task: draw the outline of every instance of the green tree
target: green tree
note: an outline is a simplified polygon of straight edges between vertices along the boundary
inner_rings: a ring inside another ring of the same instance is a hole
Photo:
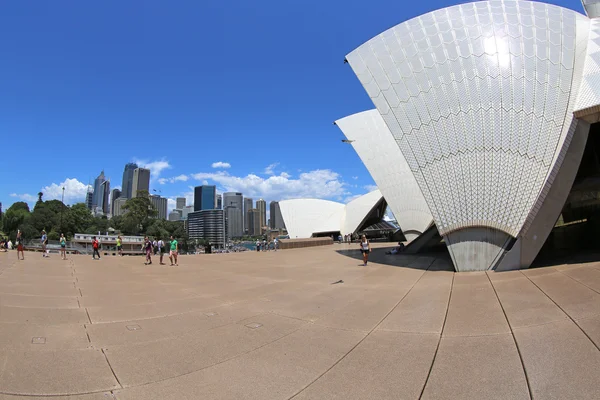
[[[4,215],[2,229],[8,236],[14,240],[16,237],[17,230],[22,228],[26,224],[28,224],[30,216],[29,206],[24,202],[16,202],[8,208]],[[30,231],[32,229],[27,229]]]
[[[151,219],[158,214],[150,201],[147,191],[139,191],[136,198],[128,199],[123,207],[123,209],[127,211],[123,216],[123,232],[129,234],[139,234],[146,231],[153,221]]]

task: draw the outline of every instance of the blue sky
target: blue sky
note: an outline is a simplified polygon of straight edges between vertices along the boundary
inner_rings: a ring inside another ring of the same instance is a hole
[[[29,2],[18,0],[5,0],[0,9],[0,77],[0,122],[3,174],[0,187],[0,200],[5,208],[19,199],[33,202],[37,192],[43,190],[46,198],[60,198],[61,186],[66,186],[65,203],[83,201],[86,185],[104,169],[114,188],[120,186],[124,164],[133,160],[152,168],[152,188],[171,198],[184,195],[191,199],[191,187],[204,183],[216,184],[219,191],[238,190],[257,199],[275,200],[298,197],[317,197],[343,201],[371,190],[373,181],[352,148],[339,142],[343,135],[331,122],[342,117],[374,107],[348,65],[342,64],[345,55],[372,37],[401,22],[431,10],[456,4],[456,0],[407,1],[403,0],[285,0],[232,0],[126,1],[75,1]],[[556,0],[547,2],[582,11],[580,0]]]

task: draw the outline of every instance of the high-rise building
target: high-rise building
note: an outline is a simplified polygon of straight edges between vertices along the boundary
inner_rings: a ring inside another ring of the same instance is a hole
[[[222,194],[216,194],[215,203],[215,209],[222,209]]]
[[[100,184],[98,192],[95,191],[94,194],[96,198],[97,203],[94,208],[95,213],[98,215],[102,214],[104,215],[108,215],[110,211],[109,203],[110,193],[110,180],[105,180]]]
[[[115,200],[114,201],[112,205],[112,217],[124,215],[127,211],[123,208],[126,203],[128,199],[124,197],[120,197]]]
[[[168,199],[159,195],[150,195],[149,197],[152,204],[157,212],[156,218],[166,220],[167,218],[167,209]]]
[[[258,209],[260,214],[260,223],[261,228],[266,226],[266,201],[262,199],[260,199],[256,201],[256,209]]]
[[[176,207],[174,208],[181,210],[185,207],[186,207],[186,198],[184,197],[177,197],[176,200]]]
[[[182,219],[186,220],[188,217],[189,213],[194,212],[194,207],[193,205],[191,206],[186,206],[181,210],[182,212]]]
[[[215,209],[216,197],[216,186],[212,185],[202,185],[194,188],[194,211],[207,210],[211,209]]]
[[[228,192],[223,194],[223,208],[225,211],[225,218],[227,222],[228,237],[240,237],[244,235],[243,206],[243,194],[238,192]]]
[[[144,191],[149,193],[150,170],[145,168],[136,168],[133,173],[131,198],[136,198],[139,191]]]
[[[133,180],[134,170],[138,168],[138,165],[134,163],[129,163],[125,165],[123,174],[122,183],[122,190],[121,196],[128,199],[132,198]]]
[[[261,235],[262,233],[260,215],[260,211],[257,209],[249,209],[247,213],[248,219],[248,235],[255,236]]]
[[[227,234],[226,230],[227,228],[224,217],[224,210],[208,209],[210,210],[202,210],[189,213],[186,226],[186,231],[188,235],[189,239],[202,239],[206,240],[212,244],[223,248],[226,242]]]
[[[254,208],[253,203],[253,199],[251,198],[245,197],[243,202],[244,206],[243,212],[244,218],[244,231],[249,234],[250,234],[249,211]]]
[[[93,208],[93,189],[91,185],[88,185],[88,190],[87,190],[85,203],[87,208],[91,211]]]
[[[284,223],[279,204],[279,202],[275,201],[271,201],[269,205],[270,211],[270,219],[269,228],[276,230],[280,230],[285,229],[285,223]]]
[[[100,207],[103,199],[103,193],[101,194],[100,190],[101,192],[100,186],[104,183],[106,179],[105,178],[104,171],[102,170],[100,175],[95,179],[94,184],[94,189],[92,199],[92,208],[96,209],[94,208]]]
[[[169,214],[168,219],[170,221],[180,221],[182,216],[182,211],[177,209],[173,209]]]
[[[114,189],[111,191],[110,210],[110,214],[114,216],[114,209],[115,201],[122,196],[122,191],[118,189]]]

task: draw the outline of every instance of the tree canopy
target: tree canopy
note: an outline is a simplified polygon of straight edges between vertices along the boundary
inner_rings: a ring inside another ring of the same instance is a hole
[[[1,224],[2,232],[13,240],[16,238],[17,230],[21,230],[26,240],[39,237],[42,229],[46,231],[50,240],[57,240],[63,232],[68,240],[76,233],[105,233],[110,230],[125,235],[146,235],[166,240],[172,235],[178,239],[183,250],[187,249],[187,236],[182,222],[156,219],[157,212],[152,205],[146,192],[133,199],[128,199],[124,206],[125,214],[108,219],[104,216],[100,217],[93,216],[84,203],[78,203],[71,206],[64,205],[61,201],[55,200],[42,201],[40,196],[40,200],[36,202],[34,209],[30,211],[28,204],[24,202],[16,202],[3,213]]]

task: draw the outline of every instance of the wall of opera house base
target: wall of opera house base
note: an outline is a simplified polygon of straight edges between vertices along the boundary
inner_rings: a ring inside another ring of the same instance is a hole
[[[578,121],[577,126],[571,140],[570,144],[564,144],[569,147],[559,170],[541,207],[526,234],[520,237],[512,248],[504,256],[495,269],[499,271],[527,268],[531,265],[547,239],[558,219],[566,201],[578,171],[585,148],[590,128],[589,124],[584,121]]]
[[[504,232],[496,229],[485,227],[472,227],[461,230],[454,231],[443,237],[444,238],[454,265],[456,270],[460,272],[473,271],[482,271],[492,269],[496,262],[501,257],[511,241],[512,237]]]
[[[280,239],[278,247],[280,249],[290,249],[312,247],[319,246],[332,245],[334,240],[330,237],[321,237],[319,238],[297,239]]]

